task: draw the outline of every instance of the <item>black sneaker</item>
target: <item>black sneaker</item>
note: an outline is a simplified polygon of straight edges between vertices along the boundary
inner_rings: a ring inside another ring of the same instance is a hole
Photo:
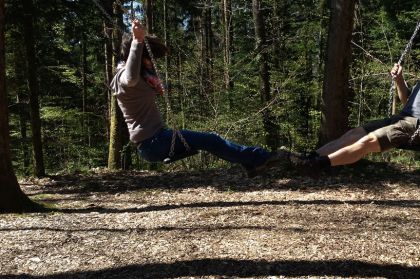
[[[308,153],[306,157],[309,159],[315,159],[321,156],[315,151],[312,151]]]
[[[280,150],[276,152],[272,152],[270,156],[263,164],[247,169],[247,175],[250,179],[254,177],[259,176],[267,172],[270,168],[281,165],[282,163],[289,162],[290,154],[292,153],[286,150]]]
[[[304,176],[307,176],[314,179],[318,179],[320,178],[321,168],[319,164],[316,159],[317,158],[312,158],[300,155],[294,154],[293,153],[290,157],[290,161],[291,163],[300,174]]]

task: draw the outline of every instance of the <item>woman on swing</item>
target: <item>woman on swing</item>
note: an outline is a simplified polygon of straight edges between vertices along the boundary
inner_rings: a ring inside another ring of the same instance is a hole
[[[173,135],[173,131],[164,127],[156,101],[157,93],[162,93],[163,91],[144,43],[145,30],[138,20],[133,20],[131,29],[132,34],[124,34],[121,46],[122,61],[117,68],[117,72],[111,84],[128,127],[131,141],[136,144],[138,151],[143,158],[151,162],[157,162],[165,160],[171,151],[171,143]],[[207,133],[185,130],[180,130],[181,134],[192,151],[205,150],[220,158],[233,163],[239,163],[245,168],[249,177],[253,177],[262,174],[269,168],[279,163],[288,157],[288,153],[283,151],[275,152],[270,152],[259,147],[247,147],[230,142],[213,133]],[[158,41],[149,39],[154,57],[163,57],[168,51],[167,47]],[[186,152],[186,146],[178,136],[176,138],[172,156],[176,157]]]
[[[333,166],[345,165],[354,163],[370,153],[377,152],[383,152],[392,148],[405,147],[409,147],[420,143],[419,134],[414,138],[411,137],[419,130],[420,108],[420,81],[410,90],[403,77],[403,70],[401,65],[395,64],[391,71],[393,77],[397,88],[399,98],[404,106],[402,113],[380,120],[372,121],[360,127],[355,128],[349,131],[339,138],[323,146],[307,157],[293,158],[292,161],[297,169],[310,177],[317,178],[322,170],[326,170]]]

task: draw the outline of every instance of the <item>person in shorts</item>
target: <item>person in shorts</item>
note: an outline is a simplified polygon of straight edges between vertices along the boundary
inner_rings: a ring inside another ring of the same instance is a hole
[[[396,115],[380,120],[376,120],[359,127],[352,129],[339,138],[328,143],[312,153],[308,156],[301,156],[292,158],[293,165],[304,174],[315,178],[319,176],[320,172],[333,166],[345,165],[354,163],[370,153],[381,152],[394,148],[408,147],[412,144],[420,144],[419,136],[415,137],[413,141],[411,141],[413,135],[417,130],[419,125],[420,111],[420,84],[419,80],[410,91],[403,77],[403,69],[401,65],[395,64],[390,73],[394,78],[398,93],[399,98],[404,106],[400,114]]]

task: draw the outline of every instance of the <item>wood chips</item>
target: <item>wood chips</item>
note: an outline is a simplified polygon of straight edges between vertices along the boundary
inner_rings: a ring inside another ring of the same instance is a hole
[[[408,171],[384,176],[372,175],[369,169],[358,175],[343,173],[317,181],[275,173],[263,178],[247,179],[240,170],[234,168],[229,170],[164,173],[142,172],[109,173],[99,169],[88,175],[56,176],[41,180],[21,181],[22,189],[33,199],[58,208],[54,213],[44,213],[0,216],[0,278],[276,278],[420,278],[420,173]]]

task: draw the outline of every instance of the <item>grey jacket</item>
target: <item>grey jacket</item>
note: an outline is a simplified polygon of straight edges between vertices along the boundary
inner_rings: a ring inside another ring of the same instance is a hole
[[[111,87],[114,91],[120,108],[124,116],[129,132],[131,142],[138,143],[151,137],[161,129],[164,125],[156,103],[157,92],[141,77],[141,61],[144,44],[133,40],[128,58],[126,63],[122,63],[118,66],[117,71],[111,83]]]

